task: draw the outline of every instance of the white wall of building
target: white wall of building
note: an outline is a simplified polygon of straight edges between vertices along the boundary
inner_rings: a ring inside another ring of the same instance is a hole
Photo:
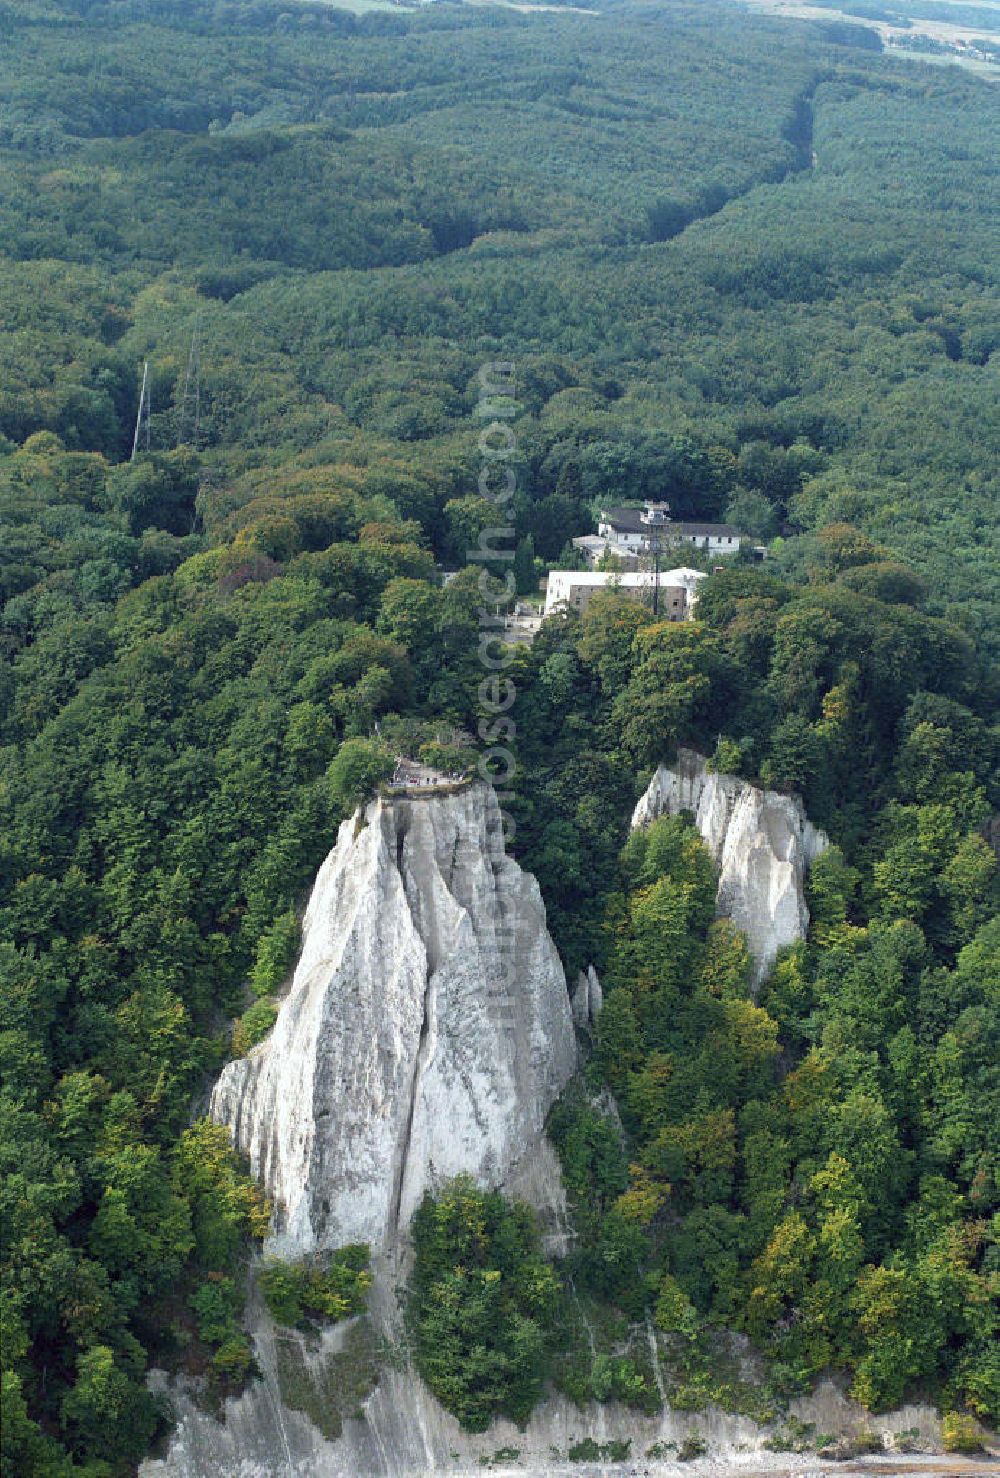
[[[652,594],[654,575],[649,571],[622,573],[592,570],[572,571],[553,571],[548,576],[545,606],[545,616],[560,607],[581,610],[585,609],[595,591],[610,586],[635,597]],[[701,572],[683,568],[660,572],[659,583],[661,612],[667,617],[685,620],[697,598],[697,586],[706,576]]]

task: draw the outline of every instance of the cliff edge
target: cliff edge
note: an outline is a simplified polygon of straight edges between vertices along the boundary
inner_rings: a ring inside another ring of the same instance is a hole
[[[500,813],[491,788],[479,783],[452,794],[376,800],[341,826],[336,844],[317,875],[304,920],[302,953],[272,1033],[244,1058],[226,1065],[211,1096],[210,1115],[226,1125],[275,1203],[273,1251],[290,1256],[361,1241],[378,1251],[394,1247],[424,1193],[463,1171],[490,1187],[514,1183],[530,1200],[550,1197],[551,1179],[531,1175],[531,1162],[549,1149],[542,1139],[545,1116],[576,1066],[576,1049],[564,972],[546,926],[538,884],[504,853]]]
[[[804,880],[813,861],[829,844],[827,836],[810,822],[798,797],[758,788],[735,776],[710,772],[704,757],[691,750],[681,748],[673,765],[660,765],[634,810],[632,828],[645,826],[660,816],[690,812],[719,869],[718,911],[746,934],[758,982],[766,976],[780,948],[805,938],[809,917],[804,895]]]

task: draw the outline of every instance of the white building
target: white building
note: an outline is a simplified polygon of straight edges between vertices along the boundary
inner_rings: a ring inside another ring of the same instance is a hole
[[[676,521],[670,520],[667,503],[648,502],[642,507],[614,507],[601,511],[597,536],[586,536],[586,547],[580,539],[572,542],[595,562],[607,551],[626,556],[637,556],[649,553],[656,543],[663,550],[674,544],[690,544],[715,556],[735,555],[748,537],[729,524]]]
[[[621,561],[623,569],[637,569],[639,561],[637,555],[631,553],[625,548],[614,545],[605,537],[597,534],[573,537],[572,546],[579,551],[583,561],[591,565],[596,565],[605,554],[612,553]]]
[[[548,577],[545,606],[545,617],[562,608],[584,611],[588,605],[595,591],[609,587],[617,589],[624,595],[651,603],[655,577],[652,571],[617,572],[591,570],[578,571],[551,571]],[[658,581],[659,597],[659,614],[665,619],[680,621],[690,619],[697,597],[697,584],[707,576],[702,572],[682,567],[660,572]]]

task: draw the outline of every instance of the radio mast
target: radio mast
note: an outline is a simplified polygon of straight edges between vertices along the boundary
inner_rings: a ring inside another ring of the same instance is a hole
[[[144,450],[150,451],[150,393],[148,381],[148,360],[144,362],[138,412],[135,427],[132,451],[130,461],[134,462],[140,447],[140,443],[144,441]]]
[[[669,503],[664,501],[658,502],[647,501],[644,511],[640,515],[640,522],[648,528],[647,546],[653,556],[653,577],[652,608],[655,616],[659,611],[659,585],[661,542],[663,533],[669,523]]]

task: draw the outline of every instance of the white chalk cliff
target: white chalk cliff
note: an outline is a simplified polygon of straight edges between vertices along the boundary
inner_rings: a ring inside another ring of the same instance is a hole
[[[571,1006],[574,1024],[582,1030],[586,1031],[594,1028],[603,1005],[603,991],[597,972],[592,964],[578,974],[577,985],[572,995]]]
[[[583,1471],[622,1478],[640,1469],[667,1478],[681,1471],[671,1451],[695,1435],[710,1446],[707,1471],[808,1468],[814,1459],[764,1451],[767,1430],[717,1409],[644,1415],[616,1404],[577,1406],[555,1391],[535,1409],[525,1431],[499,1420],[485,1434],[468,1433],[437,1403],[404,1356],[396,1298],[406,1223],[424,1190],[462,1170],[558,1213],[562,1197],[557,1161],[542,1131],[546,1114],[577,1064],[573,1020],[563,971],[549,937],[537,884],[504,854],[498,808],[491,790],[477,785],[456,793],[374,802],[343,828],[315,883],[305,919],[303,951],[271,1037],[223,1071],[210,1101],[277,1202],[275,1231],[266,1250],[294,1254],[354,1240],[368,1240],[375,1251],[368,1323],[396,1352],[379,1364],[376,1388],[361,1397],[348,1341],[367,1321],[333,1326],[316,1338],[275,1327],[255,1292],[249,1321],[260,1375],[216,1417],[197,1402],[189,1385],[156,1373],[152,1384],[169,1395],[178,1419],[166,1454],[141,1464],[144,1478],[470,1478],[489,1467],[500,1478],[568,1478]],[[705,771],[701,758],[683,752],[676,766],[660,770],[636,811],[635,825],[680,808],[692,810],[721,867],[720,903],[749,933],[760,958],[805,927],[801,885],[805,868],[825,843],[796,802]],[[855,1429],[865,1416],[829,1386],[791,1405],[792,1415],[832,1432]],[[601,985],[592,969],[578,979],[571,1008],[580,1029],[589,1030],[601,1005]],[[628,1443],[628,1461],[581,1465],[569,1453],[583,1438]],[[889,1431],[920,1431],[936,1443],[939,1427],[929,1408],[908,1408],[878,1420]],[[648,1324],[649,1355],[661,1393],[660,1339]],[[314,1421],[333,1407],[340,1413],[337,1429]]]
[[[672,766],[659,766],[631,818],[633,828],[644,826],[661,816],[690,812],[719,869],[718,911],[746,934],[758,981],[766,975],[780,948],[804,938],[810,921],[804,895],[804,879],[813,861],[829,845],[827,837],[807,819],[800,798],[758,788],[734,776],[710,772],[703,756],[683,747]]]
[[[247,1057],[227,1064],[211,1096],[210,1115],[231,1127],[235,1142],[276,1204],[272,1250],[290,1256],[361,1240],[376,1250],[393,1248],[425,1191],[464,1171],[488,1186],[507,1186],[537,1203],[558,1197],[558,1173],[538,1176],[538,1163],[554,1164],[542,1131],[546,1115],[576,1066],[576,1048],[565,976],[546,924],[537,882],[505,854],[499,809],[492,790],[479,782],[456,792],[372,801],[360,817],[342,823],[335,847],[321,867],[305,914],[301,958],[273,1030]]]

